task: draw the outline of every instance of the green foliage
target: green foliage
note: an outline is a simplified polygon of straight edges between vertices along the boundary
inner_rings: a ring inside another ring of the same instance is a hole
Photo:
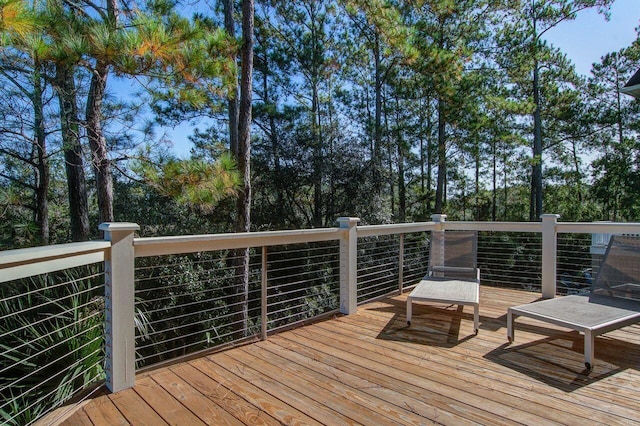
[[[135,169],[151,187],[162,194],[173,198],[179,203],[193,206],[205,213],[211,213],[224,198],[236,196],[241,182],[235,161],[230,154],[226,153],[219,156],[216,161],[212,163],[199,159],[183,160],[169,159],[158,166],[148,163],[139,162]]]
[[[594,64],[592,75],[589,81],[589,108],[585,120],[589,120],[588,127],[591,131],[589,143],[597,155],[592,164],[593,185],[589,189],[594,198],[600,202],[600,220],[637,220],[639,212],[637,200],[640,194],[638,159],[640,155],[640,146],[638,139],[640,112],[640,103],[620,93],[620,89],[631,75],[640,67],[637,44],[627,48],[605,55],[598,64]]]
[[[228,282],[233,276],[233,268],[228,268],[224,253],[203,253],[190,256],[172,256],[159,259],[155,258],[141,259],[138,264],[136,291],[137,298],[136,306],[148,322],[149,333],[137,335],[137,365],[140,367],[180,356],[230,341],[233,325],[229,319],[230,308],[233,298],[229,294]]]
[[[102,275],[96,267],[85,267],[4,284],[0,289],[0,370],[0,393],[1,399],[0,414],[8,424],[25,424],[37,418],[51,409],[59,406],[80,391],[104,378],[104,285],[100,285]]]
[[[284,326],[335,310],[339,309],[339,264],[337,247],[331,242],[273,247],[268,253],[269,265],[269,278],[268,301],[269,306],[268,321],[268,330]]]
[[[0,3],[0,48],[7,46],[11,43],[11,38],[18,37],[25,37],[37,30],[38,26],[34,14],[26,1],[22,0],[2,0]]]

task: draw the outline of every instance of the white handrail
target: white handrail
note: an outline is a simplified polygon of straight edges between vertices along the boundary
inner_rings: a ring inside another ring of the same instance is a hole
[[[322,228],[318,229],[232,233],[198,235],[138,238],[134,238],[135,257],[142,257],[189,253],[208,251],[236,249],[251,247],[258,247],[338,240],[345,231],[339,228]]]
[[[613,223],[591,222],[577,222],[573,223],[565,222],[558,222],[556,226],[557,233],[585,233],[589,234],[594,233],[617,234],[640,234],[640,223]]]
[[[0,252],[0,283],[76,267],[105,261],[105,253],[112,245],[107,241],[92,241],[90,242],[80,242],[29,248],[12,250]]]

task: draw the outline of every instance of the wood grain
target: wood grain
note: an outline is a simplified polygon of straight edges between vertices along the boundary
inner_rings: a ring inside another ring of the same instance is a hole
[[[480,293],[480,333],[473,336],[472,309],[438,304],[415,304],[412,325],[408,327],[405,320],[406,295],[392,296],[361,306],[356,314],[317,322],[272,336],[267,340],[151,371],[137,377],[136,387],[113,395],[100,395],[87,402],[62,423],[68,425],[168,424],[253,425],[345,425],[349,424],[402,425],[445,424],[449,425],[580,424],[628,425],[640,423],[640,325],[630,326],[596,338],[596,363],[593,371],[587,375],[582,366],[583,336],[569,330],[523,318],[518,322],[517,341],[511,346],[506,341],[506,311],[508,307],[537,300],[538,294],[482,286]]]

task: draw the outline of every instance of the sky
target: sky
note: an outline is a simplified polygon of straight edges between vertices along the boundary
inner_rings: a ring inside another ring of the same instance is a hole
[[[640,0],[616,0],[612,7],[610,20],[606,21],[603,15],[597,13],[597,9],[581,11],[575,20],[562,22],[556,27],[547,32],[546,40],[561,49],[576,66],[576,72],[589,77],[592,63],[600,62],[600,58],[606,54],[628,46],[638,37],[634,29],[640,25]]]

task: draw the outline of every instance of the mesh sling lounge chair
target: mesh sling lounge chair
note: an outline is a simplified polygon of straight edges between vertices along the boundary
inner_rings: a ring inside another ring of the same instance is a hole
[[[640,237],[622,236],[612,236],[596,278],[589,293],[585,295],[572,295],[532,303],[509,308],[507,316],[507,336],[510,343],[514,341],[514,321],[517,316],[525,316],[575,330],[584,334],[584,360],[587,370],[591,370],[594,360],[594,342],[596,336],[640,321]]]
[[[478,334],[479,322],[479,292],[480,272],[477,266],[477,231],[441,231],[432,233],[428,273],[416,286],[408,296],[406,312],[407,324],[411,326],[412,306],[413,301],[421,301],[474,306],[474,332]]]

